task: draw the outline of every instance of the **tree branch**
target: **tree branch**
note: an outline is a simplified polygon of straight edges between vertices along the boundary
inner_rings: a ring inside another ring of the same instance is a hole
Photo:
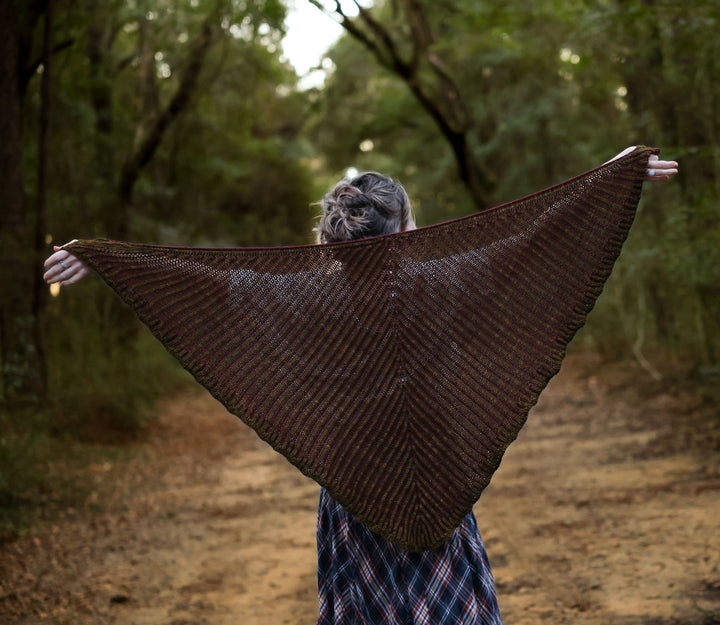
[[[38,69],[43,63],[43,56],[40,56],[30,63],[26,65],[20,78],[20,94],[25,93],[30,80],[36,73]],[[48,57],[57,53],[73,45],[77,41],[73,38],[69,38],[53,46]]]
[[[439,58],[432,50],[435,38],[421,4],[414,0],[401,0],[409,27],[412,56],[409,61],[403,58],[398,43],[388,28],[373,16],[370,11],[354,0],[359,16],[353,19],[344,12],[338,0],[336,0],[334,14],[345,30],[367,48],[382,66],[399,76],[407,85],[419,103],[433,119],[442,134],[450,145],[456,160],[459,176],[468,189],[478,209],[488,206],[488,193],[493,185],[474,155],[469,142],[472,125],[472,117],[456,83]],[[429,82],[420,71],[424,60],[435,77],[436,83]],[[308,0],[326,15],[331,16],[319,0]],[[399,11],[401,4],[393,1],[393,7]]]
[[[138,54],[135,52],[128,54],[120,60],[117,64],[116,70],[115,74],[119,74],[135,60],[138,58]]]
[[[413,43],[413,53],[412,64],[415,69],[419,66],[422,55],[427,53],[428,48],[434,43],[434,36],[425,19],[422,11],[418,9],[416,3],[412,0],[403,0],[403,3]]]
[[[358,4],[359,16],[372,33],[378,36],[390,60],[390,64],[385,65],[392,69],[402,76],[409,77],[413,74],[415,70],[412,65],[403,59],[395,42],[390,33],[379,21],[375,20],[369,11]],[[380,46],[376,45],[376,49],[380,50]]]
[[[145,137],[141,141],[138,147],[126,160],[122,168],[118,189],[120,199],[123,204],[129,204],[131,200],[134,186],[142,170],[152,157],[157,149],[169,125],[186,107],[195,88],[207,53],[214,41],[211,15],[203,23],[190,55],[189,61],[177,90],[171,100],[157,118]]]

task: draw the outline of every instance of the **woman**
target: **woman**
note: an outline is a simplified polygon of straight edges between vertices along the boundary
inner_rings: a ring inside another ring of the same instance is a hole
[[[437,550],[416,553],[404,550],[387,541],[358,522],[322,489],[318,519],[318,574],[320,613],[318,625],[361,623],[365,624],[446,623],[501,624],[491,571],[473,512],[469,513],[447,542]],[[320,244],[382,235],[415,228],[411,205],[404,188],[395,181],[375,173],[366,173],[348,181],[340,181],[322,200],[323,211],[317,231]]]
[[[420,552],[407,551],[377,535],[356,520],[323,489],[321,493],[318,520],[318,572],[320,611],[318,625],[343,624],[402,625],[408,623],[488,625],[501,623],[491,571],[473,513],[465,517],[447,542],[435,550]],[[322,200],[323,213],[317,231],[320,243],[354,240],[413,229],[415,225],[408,196],[402,186],[388,178],[372,172],[338,183]],[[51,283],[74,284],[92,272],[83,262],[65,250],[55,247],[55,253],[47,259],[45,279]],[[646,181],[666,180],[677,172],[677,163],[650,156]],[[616,158],[634,149],[630,147]]]

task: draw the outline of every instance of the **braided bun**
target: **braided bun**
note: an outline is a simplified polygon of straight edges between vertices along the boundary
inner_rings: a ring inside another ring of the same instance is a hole
[[[323,211],[317,230],[319,243],[327,243],[352,240],[396,232],[413,228],[414,224],[410,202],[403,186],[389,178],[370,171],[350,180],[345,179],[336,184],[332,190],[326,194],[321,203]]]

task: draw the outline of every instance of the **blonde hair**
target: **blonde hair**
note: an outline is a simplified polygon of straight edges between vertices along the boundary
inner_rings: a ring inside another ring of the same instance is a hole
[[[318,243],[328,243],[351,240],[393,233],[415,228],[411,203],[403,186],[389,177],[373,172],[367,172],[353,178],[340,180],[321,200],[322,214],[316,230]]]

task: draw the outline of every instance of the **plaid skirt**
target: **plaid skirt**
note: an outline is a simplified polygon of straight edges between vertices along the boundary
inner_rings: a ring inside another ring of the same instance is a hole
[[[318,548],[319,625],[501,625],[501,621],[492,574],[474,515],[468,514],[449,540],[436,550],[417,553],[406,551],[387,541],[358,522],[322,489],[320,499],[317,536]]]

